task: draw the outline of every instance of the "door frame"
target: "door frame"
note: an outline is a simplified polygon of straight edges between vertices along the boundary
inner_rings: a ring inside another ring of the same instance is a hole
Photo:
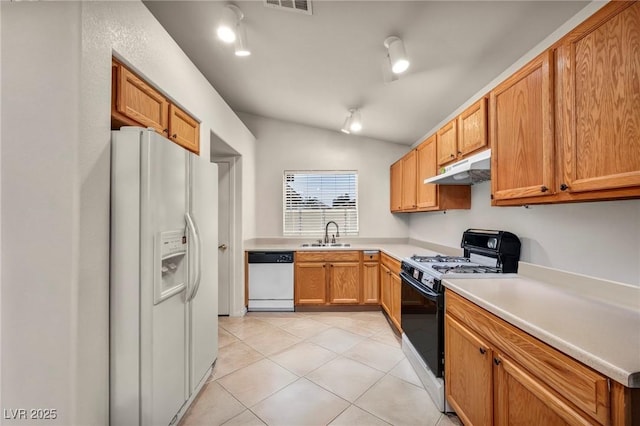
[[[241,239],[242,231],[241,204],[240,206],[239,188],[241,184],[241,170],[238,164],[239,156],[213,156],[213,163],[229,163],[229,235],[229,269],[228,273],[229,279],[229,316],[240,316],[244,315],[246,309],[244,305],[244,284],[240,282],[242,276],[239,272],[243,267],[244,259],[242,251],[242,243]],[[220,204],[219,209],[224,208]]]

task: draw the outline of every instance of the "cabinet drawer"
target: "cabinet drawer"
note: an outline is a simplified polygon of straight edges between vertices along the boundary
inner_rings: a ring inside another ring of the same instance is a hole
[[[295,260],[298,262],[319,262],[323,261],[327,262],[342,261],[359,261],[360,253],[357,251],[331,251],[327,252],[319,251],[300,251],[296,253]]]
[[[363,251],[363,253],[362,258],[364,262],[375,262],[379,261],[380,257],[380,253],[379,252],[367,251]]]
[[[390,256],[382,252],[381,257],[381,263],[386,266],[393,274],[399,274],[401,267],[400,262],[396,260]]]
[[[610,408],[607,378],[522,331],[495,316],[451,291],[446,291],[446,312],[458,318],[470,328],[477,332],[488,340],[498,349],[510,357],[564,398],[604,425],[608,423]]]

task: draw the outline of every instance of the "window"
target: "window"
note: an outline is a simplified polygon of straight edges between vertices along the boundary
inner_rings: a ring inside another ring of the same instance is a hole
[[[285,171],[283,181],[283,235],[288,236],[323,236],[325,232],[325,226],[328,221],[335,221],[339,226],[340,236],[358,235],[357,171]],[[330,226],[330,235],[335,233],[335,228]]]

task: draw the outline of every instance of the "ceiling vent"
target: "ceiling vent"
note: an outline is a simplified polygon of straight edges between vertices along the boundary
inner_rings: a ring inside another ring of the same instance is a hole
[[[290,11],[299,12],[310,15],[312,14],[311,1],[309,0],[264,0],[265,7]]]

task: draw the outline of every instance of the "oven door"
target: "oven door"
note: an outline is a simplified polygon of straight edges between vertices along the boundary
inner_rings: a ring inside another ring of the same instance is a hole
[[[436,377],[442,377],[443,373],[444,341],[444,334],[443,330],[444,324],[444,309],[443,295],[422,287],[413,277],[402,271],[400,277],[402,282],[401,293],[401,319],[402,329],[408,339]]]

